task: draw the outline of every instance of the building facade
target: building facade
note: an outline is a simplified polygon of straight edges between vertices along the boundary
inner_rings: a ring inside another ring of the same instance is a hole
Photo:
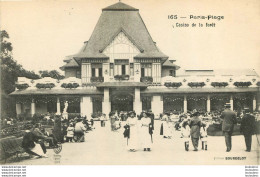
[[[100,112],[107,114],[111,111],[126,111],[135,110],[138,114],[143,110],[151,110],[157,115],[165,111],[174,111],[186,112],[195,109],[207,112],[222,109],[225,102],[230,102],[233,109],[238,111],[248,106],[252,111],[258,111],[260,104],[260,97],[259,93],[260,85],[260,79],[257,73],[253,70],[230,70],[226,71],[222,70],[183,70],[174,63],[176,62],[160,51],[150,35],[139,13],[139,10],[121,2],[119,2],[106,8],[102,9],[102,13],[91,36],[88,41],[84,42],[82,49],[76,54],[68,56],[64,59],[65,65],[60,68],[65,72],[65,79],[61,80],[57,80],[47,77],[37,80],[32,80],[25,78],[19,78],[17,84],[17,90],[10,94],[16,98],[16,112],[18,114],[53,113],[61,114],[64,110],[65,102],[68,102],[68,108],[66,112],[71,113],[77,113],[83,116],[89,117],[93,114]]]

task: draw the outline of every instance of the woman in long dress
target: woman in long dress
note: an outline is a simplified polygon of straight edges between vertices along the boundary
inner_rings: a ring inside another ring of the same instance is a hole
[[[152,118],[148,117],[147,113],[143,113],[143,116],[140,122],[141,126],[140,133],[141,133],[142,141],[142,146],[144,149],[144,151],[149,151],[151,150],[152,142],[152,137],[150,133],[150,129],[148,129],[152,127],[151,123],[151,119]]]
[[[111,112],[109,116],[110,116],[111,132],[112,131],[116,130],[115,129],[115,125],[116,117],[115,112]]]
[[[136,116],[136,113],[132,111],[130,112],[129,113],[129,117],[127,119],[126,123],[130,128],[130,135],[127,141],[128,141],[128,149],[133,152],[135,152],[138,146],[138,128],[137,123],[138,125],[138,120]]]

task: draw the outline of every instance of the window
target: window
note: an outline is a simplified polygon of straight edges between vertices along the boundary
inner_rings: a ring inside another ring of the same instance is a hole
[[[112,63],[110,63],[110,76],[113,76],[114,74],[114,64]]]
[[[76,78],[81,78],[81,71],[76,71]]]
[[[99,72],[98,70],[99,74],[99,77],[102,77],[103,73],[102,75],[102,68],[99,68]]]
[[[152,76],[152,64],[150,63],[145,63],[147,64],[142,64],[141,67],[141,77]]]
[[[122,75],[125,75],[126,73],[126,65],[122,65]]]
[[[141,77],[144,77],[145,75],[145,68],[141,68]]]
[[[175,77],[176,75],[176,71],[174,70],[169,70],[169,76],[171,76]]]
[[[95,77],[95,68],[92,68],[91,73],[92,71],[92,77]]]
[[[134,67],[133,63],[130,63],[130,75],[133,76],[134,76]]]

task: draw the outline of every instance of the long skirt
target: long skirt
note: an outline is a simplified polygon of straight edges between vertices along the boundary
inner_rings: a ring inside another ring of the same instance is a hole
[[[137,149],[138,147],[138,137],[137,126],[131,126],[130,129],[130,138],[128,140],[128,149]]]
[[[171,123],[164,122],[163,125],[164,131],[163,129],[164,133],[163,131],[163,136],[172,136],[173,132],[172,131],[173,128]]]
[[[115,130],[115,123],[116,119],[112,118],[110,120],[111,125],[111,129],[112,131]]]
[[[140,134],[141,132],[141,142],[142,148],[150,148],[152,147],[152,143],[151,136],[149,133],[149,128],[144,126],[145,127],[141,127]]]

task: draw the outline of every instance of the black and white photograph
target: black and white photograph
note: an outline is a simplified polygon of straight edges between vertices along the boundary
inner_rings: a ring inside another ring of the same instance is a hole
[[[54,0],[10,1],[0,1],[1,67],[1,91],[0,164],[4,166],[55,165],[207,165],[237,165],[257,167],[259,165],[260,97],[260,1],[256,0],[216,0],[212,1],[200,0],[165,0],[161,1],[151,0],[78,0],[72,1]]]

